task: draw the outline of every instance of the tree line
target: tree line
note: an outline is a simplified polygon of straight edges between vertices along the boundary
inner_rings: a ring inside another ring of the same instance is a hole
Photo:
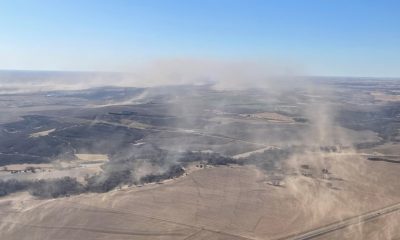
[[[103,171],[91,176],[86,176],[83,183],[79,182],[76,178],[66,177],[55,179],[44,179],[32,181],[11,179],[9,180],[0,180],[0,196],[4,196],[13,193],[21,191],[27,191],[34,196],[41,198],[55,198],[91,192],[107,192],[123,185],[136,185],[157,182],[178,177],[185,173],[184,167],[193,162],[201,162],[206,165],[211,165],[215,166],[219,165],[240,164],[238,165],[249,164],[253,164],[265,170],[272,170],[291,154],[291,150],[274,149],[268,150],[262,153],[254,154],[242,159],[236,159],[215,153],[209,153],[188,151],[178,155],[172,155],[175,160],[173,161],[167,157],[165,152],[149,155],[151,164],[161,166],[166,170],[161,173],[151,173],[140,178],[136,179],[134,175],[134,164],[138,158],[133,156],[122,158],[113,159],[102,166]]]

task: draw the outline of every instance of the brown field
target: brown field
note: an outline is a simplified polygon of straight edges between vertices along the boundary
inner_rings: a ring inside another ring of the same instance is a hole
[[[76,157],[81,161],[108,161],[108,156],[104,154],[86,154],[80,153],[82,154],[75,154]]]
[[[357,225],[347,228],[339,230],[332,232],[320,237],[316,237],[315,240],[338,239],[346,240],[361,239],[391,239],[395,240],[400,239],[400,230],[399,226],[400,218],[400,212],[395,212],[385,216],[365,222],[363,225]]]
[[[398,155],[399,153],[400,145],[399,143],[395,143],[389,142],[369,149],[363,150],[368,153],[372,153],[386,155]]]
[[[47,169],[55,167],[51,164],[9,164],[9,165],[2,166],[3,170],[7,169],[7,171],[13,171],[11,170],[18,171],[22,171],[29,167],[32,167],[38,169]]]
[[[293,167],[293,173],[286,178],[284,187],[278,187],[267,184],[268,177],[262,171],[250,166],[231,166],[207,168],[192,172],[188,175],[162,184],[151,184],[141,187],[132,187],[101,194],[88,194],[52,200],[36,200],[25,197],[18,198],[18,194],[3,198],[0,203],[0,239],[129,239],[275,239],[321,226],[336,221],[395,203],[400,202],[398,174],[400,170],[400,164],[381,162],[371,162],[359,157],[348,155],[323,154],[315,156],[309,155],[294,158],[289,161],[289,166]],[[307,164],[310,157],[317,157],[322,160],[312,166],[312,177],[306,177],[296,173],[296,164]],[[352,239],[379,239],[373,234],[360,234],[363,225],[342,230]],[[398,227],[399,214],[392,214],[381,219],[365,223],[373,229],[378,227],[387,218]],[[329,166],[331,174],[329,179],[323,179],[318,168],[323,166]],[[335,231],[319,239],[332,239],[333,234],[339,234],[343,231]],[[395,228],[387,230],[390,225],[378,231],[391,231],[391,234],[399,234]]]
[[[371,94],[374,98],[374,99],[378,101],[389,102],[395,102],[400,101],[400,95],[395,95],[387,94],[383,92],[372,92]]]
[[[56,161],[51,164],[12,164],[3,166],[0,171],[0,177],[4,180],[9,179],[28,180],[47,179],[51,179],[63,177],[75,177],[79,181],[83,181],[85,176],[94,174],[102,171],[101,167],[105,161],[108,161],[108,156],[103,154],[75,154],[78,159],[73,161],[66,161],[62,159]],[[23,172],[29,167],[33,167],[35,170],[35,172]],[[11,171],[19,171],[16,173],[11,173]]]

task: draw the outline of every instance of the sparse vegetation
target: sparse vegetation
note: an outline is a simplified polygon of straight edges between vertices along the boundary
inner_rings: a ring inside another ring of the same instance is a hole
[[[117,171],[111,171],[94,175],[95,176],[88,177],[85,179],[87,183],[85,187],[86,192],[107,192],[121,185],[126,184],[132,183],[132,176],[131,172],[127,169],[123,170]]]
[[[170,179],[178,177],[184,174],[185,171],[184,170],[182,166],[178,164],[174,165],[172,165],[165,173],[159,174],[150,174],[145,176],[140,179],[140,183],[142,184],[144,183],[159,182],[166,179]]]
[[[44,180],[28,181],[20,181],[12,179],[6,181],[0,180],[0,196],[4,196],[13,193],[21,191],[28,191],[34,196],[42,198],[55,198],[69,195],[78,194],[84,192],[84,186],[80,183],[74,178],[68,177],[64,177],[64,178]]]
[[[182,156],[179,161],[185,164],[191,162],[201,161],[207,164],[212,165],[219,165],[238,164],[242,164],[242,162],[237,160],[230,157],[223,156],[217,153],[212,153],[196,152],[186,151]]]
[[[41,180],[35,181],[29,184],[29,192],[34,196],[42,198],[54,198],[67,196],[77,194],[84,192],[84,186],[80,183],[74,178],[68,177],[63,177],[63,178],[47,180]]]
[[[29,188],[30,182],[26,181],[20,181],[13,179],[9,179],[11,180],[0,180],[0,196],[4,196],[13,193],[26,190]]]
[[[114,159],[103,166],[104,171],[100,173],[90,176],[86,176],[84,184],[80,183],[75,178],[67,177],[55,179],[32,181],[20,181],[14,180],[0,181],[0,197],[15,192],[28,190],[34,196],[42,198],[54,198],[78,194],[86,192],[107,192],[119,186],[133,184],[140,184],[157,182],[178,177],[185,173],[184,166],[189,163],[199,161],[203,162],[208,165],[214,165],[243,164],[243,162],[229,157],[221,156],[220,154],[210,153],[192,152],[188,151],[180,155],[177,163],[168,165],[170,160],[166,158],[169,152],[154,147],[142,149],[138,152],[141,158],[142,156],[150,157],[149,162],[155,165],[166,167],[167,171],[160,173],[151,173],[142,177],[136,181],[133,172],[134,168],[134,164],[138,157],[132,156],[126,158]],[[179,156],[175,154],[170,154],[170,156]],[[253,164],[253,161],[248,162]]]

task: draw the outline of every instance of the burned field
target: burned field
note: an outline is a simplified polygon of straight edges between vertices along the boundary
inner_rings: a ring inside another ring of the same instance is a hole
[[[3,112],[12,106],[19,109],[16,118],[4,120],[0,127],[0,210],[7,220],[0,226],[2,238],[19,240],[21,228],[44,239],[57,239],[59,233],[82,231],[81,239],[117,237],[121,239],[152,239],[156,236],[162,239],[260,239],[283,238],[392,204],[400,202],[400,193],[396,174],[399,169],[400,113],[400,101],[395,100],[400,88],[394,80],[362,82],[356,80],[324,79],[323,83],[314,79],[312,83],[322,87],[314,89],[300,88],[286,89],[216,90],[209,86],[192,86],[141,88],[97,88],[81,90],[34,93],[35,106],[18,105],[22,95],[28,99],[29,93],[7,95],[8,102]],[[69,210],[64,220],[57,226],[46,220],[65,207]],[[33,215],[41,211],[39,206],[44,206],[41,222],[35,222]],[[93,222],[93,226],[83,228],[77,220]],[[77,201],[82,214],[69,206]],[[25,199],[18,206],[13,199],[21,196]],[[118,226],[111,224],[106,217],[122,223]],[[125,208],[128,213],[119,219],[117,215]],[[134,222],[138,229],[130,229],[127,222]],[[46,238],[44,228],[53,229]],[[355,226],[349,226],[346,231],[356,231]],[[110,229],[99,231],[102,227],[110,225]],[[292,225],[290,234],[285,230]]]

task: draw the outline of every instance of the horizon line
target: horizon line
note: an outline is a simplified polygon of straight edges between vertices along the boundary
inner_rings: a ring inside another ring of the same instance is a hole
[[[134,74],[133,72],[125,71],[114,71],[80,70],[57,70],[35,69],[1,69],[0,67],[0,72],[34,72],[57,73],[67,73],[96,74]],[[299,77],[322,78],[341,78],[364,79],[379,79],[377,78],[396,80],[400,80],[400,76],[376,76],[354,75],[330,75],[316,74],[313,74],[309,75],[291,75],[294,77]]]

